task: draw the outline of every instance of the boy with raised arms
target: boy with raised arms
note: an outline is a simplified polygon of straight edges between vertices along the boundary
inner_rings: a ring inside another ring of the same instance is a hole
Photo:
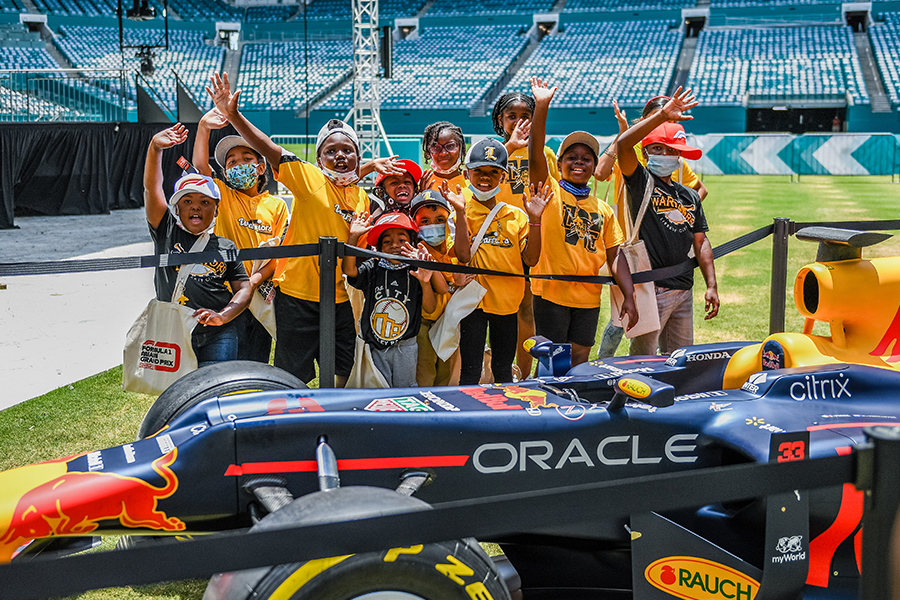
[[[618,257],[618,248],[624,239],[611,208],[592,194],[588,184],[596,166],[600,150],[597,140],[587,132],[579,131],[568,134],[559,148],[558,158],[561,180],[550,176],[543,150],[548,109],[557,88],[548,89],[546,84],[536,77],[531,77],[531,85],[536,104],[529,140],[529,156],[530,181],[543,183],[553,191],[552,199],[544,213],[542,223],[544,247],[537,265],[532,270],[533,274],[550,274],[596,276],[605,262],[625,297],[623,308],[627,314],[629,327],[633,327],[639,317],[635,304],[630,272],[624,257]],[[572,343],[572,366],[587,362],[596,335],[601,301],[601,284],[532,279],[532,286],[536,332],[557,343]]]

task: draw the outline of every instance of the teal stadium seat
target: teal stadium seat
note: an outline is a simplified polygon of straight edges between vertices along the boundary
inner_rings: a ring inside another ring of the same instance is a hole
[[[897,104],[900,100],[900,52],[900,13],[893,12],[891,13],[883,13],[883,24],[876,24],[868,29],[873,51],[885,86],[885,90],[893,104]]]
[[[701,31],[687,83],[697,94],[700,101],[708,106],[741,105],[745,94],[775,96],[821,96],[850,93],[855,104],[868,104],[869,100],[850,26],[829,26],[777,27],[705,29]]]
[[[647,99],[664,93],[674,70],[683,35],[672,21],[618,21],[602,23],[568,23],[562,33],[546,37],[506,87],[505,92],[516,91],[530,94],[530,77],[537,74],[559,89],[554,100],[554,106],[560,108],[611,107],[613,99],[626,106],[643,105]]]

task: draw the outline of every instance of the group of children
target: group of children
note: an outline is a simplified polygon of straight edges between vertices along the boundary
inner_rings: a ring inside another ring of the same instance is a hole
[[[385,256],[363,260],[346,255],[334,273],[321,273],[316,256],[283,259],[262,265],[218,262],[194,266],[179,302],[197,309],[194,345],[200,364],[242,358],[267,362],[272,338],[256,312],[244,311],[255,294],[274,307],[275,364],[308,382],[314,378],[319,345],[319,277],[336,277],[336,385],[343,385],[352,372],[357,336],[363,341],[386,384],[395,387],[447,385],[455,381],[453,358],[442,359],[435,348],[434,328],[444,314],[458,321],[459,384],[476,384],[481,380],[486,338],[491,350],[490,369],[494,382],[509,382],[530,375],[532,363],[521,342],[536,334],[571,345],[573,365],[587,361],[599,322],[601,285],[555,280],[548,275],[596,275],[606,264],[625,298],[622,310],[630,327],[639,321],[629,267],[617,249],[624,239],[613,209],[590,191],[589,179],[604,168],[599,142],[585,131],[568,134],[555,154],[545,143],[546,120],[554,91],[538,78],[531,78],[532,95],[506,94],[498,100],[492,115],[494,129],[504,140],[484,138],[467,149],[461,128],[444,121],[429,125],[423,137],[424,172],[414,161],[389,158],[360,164],[358,137],[351,127],[335,119],[323,125],[315,144],[316,164],[305,162],[278,145],[248,121],[238,110],[240,91],[231,91],[227,76],[214,75],[207,90],[216,104],[199,125],[192,158],[199,172],[181,177],[168,203],[162,192],[161,151],[184,142],[188,133],[180,124],[159,133],[151,141],[145,173],[147,219],[159,253],[191,251],[204,233],[211,233],[206,248],[253,248],[265,244],[315,244],[321,236],[333,236],[350,245],[368,247]],[[290,217],[283,200],[264,191],[266,164],[294,196]],[[240,135],[222,138],[213,152],[221,171],[215,179],[209,164],[209,134],[229,123]],[[158,298],[168,299],[178,267],[160,267],[155,275]],[[515,276],[442,272],[441,264],[460,264]],[[374,170],[378,174],[371,197],[356,183]],[[436,269],[412,266],[402,259],[433,262]],[[350,299],[354,289],[362,291],[363,300],[355,310]]]

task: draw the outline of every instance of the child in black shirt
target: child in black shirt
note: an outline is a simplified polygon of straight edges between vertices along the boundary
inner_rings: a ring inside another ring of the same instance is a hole
[[[434,311],[437,304],[435,293],[447,293],[444,277],[432,277],[433,271],[413,268],[399,261],[384,259],[370,259],[358,265],[355,257],[347,256],[342,260],[342,269],[350,285],[364,292],[365,302],[360,321],[360,336],[370,348],[373,362],[390,387],[415,387],[416,381],[417,347],[416,338],[420,328],[422,309]],[[393,212],[380,215],[373,223],[367,212],[357,216],[351,223],[348,244],[355,245],[364,233],[368,233],[368,238],[379,252],[423,260],[432,260],[427,250],[412,246],[417,240],[417,227],[406,214]]]

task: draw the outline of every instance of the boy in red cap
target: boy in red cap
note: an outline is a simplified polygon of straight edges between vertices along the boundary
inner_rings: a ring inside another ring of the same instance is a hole
[[[672,181],[671,175],[678,169],[682,157],[693,160],[701,158],[701,150],[687,145],[684,129],[676,122],[693,118],[683,113],[698,104],[690,91],[679,88],[669,101],[659,110],[633,126],[620,136],[617,143],[619,164],[628,190],[632,217],[636,219],[648,185],[652,186],[649,205],[638,235],[644,241],[653,269],[677,265],[687,260],[692,248],[706,283],[705,303],[706,319],[711,319],[718,314],[719,301],[711,246],[706,235],[708,228],[700,197],[694,190]],[[663,353],[668,354],[680,347],[693,343],[693,271],[656,281],[656,297],[660,320],[660,330],[633,338],[629,353],[634,355]],[[648,164],[645,168],[630,149],[640,140]]]
[[[357,265],[356,257],[346,256],[342,262],[342,269],[350,285],[364,292],[365,302],[359,324],[360,336],[370,348],[373,362],[390,387],[416,387],[417,345],[416,339],[420,329],[422,310],[435,311],[437,304],[435,292],[444,294],[448,291],[444,277],[432,277],[433,271],[412,268],[405,263],[390,259],[369,259]],[[379,252],[423,260],[432,260],[427,250],[413,246],[418,241],[416,224],[405,213],[391,212],[382,215],[374,220],[366,213],[356,216],[351,223],[348,244],[355,245],[364,234],[368,234],[368,238]]]
[[[380,174],[376,177],[373,195],[384,205],[379,207],[371,206],[371,212],[374,217],[390,212],[401,212],[409,215],[410,203],[419,191],[419,185],[422,175],[422,170],[414,161],[406,159],[392,161],[395,169],[403,171],[399,174]]]

